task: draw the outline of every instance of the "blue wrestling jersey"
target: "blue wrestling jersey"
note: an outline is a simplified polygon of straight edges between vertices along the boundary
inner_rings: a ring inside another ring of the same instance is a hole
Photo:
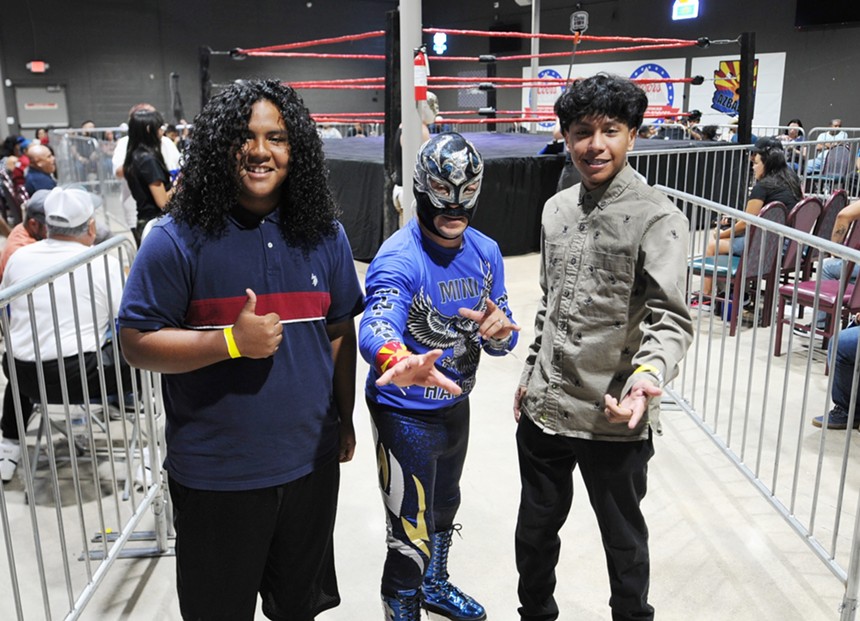
[[[461,307],[483,310],[491,298],[513,323],[504,282],[504,265],[498,245],[491,239],[470,227],[465,230],[461,247],[456,249],[443,248],[423,236],[417,220],[413,220],[385,241],[369,267],[366,279],[366,309],[360,324],[359,343],[362,356],[371,364],[366,386],[366,397],[383,406],[416,410],[430,410],[448,406],[467,397],[474,385],[476,372],[482,349],[492,355],[503,355],[513,348],[518,340],[516,332],[500,344],[482,338],[478,332],[478,324],[461,316],[458,311]],[[436,363],[437,368],[462,387],[462,395],[455,397],[440,388],[414,386],[401,388],[393,384],[380,387],[374,383],[379,376],[375,359],[380,349],[391,341],[402,343],[412,352],[421,354],[433,349],[442,349],[443,353]]]

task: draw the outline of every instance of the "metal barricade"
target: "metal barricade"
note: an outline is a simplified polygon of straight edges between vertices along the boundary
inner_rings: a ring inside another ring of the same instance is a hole
[[[840,618],[845,621],[856,619],[860,557],[860,438],[849,426],[847,431],[812,426],[813,417],[820,416],[827,422],[834,379],[833,364],[826,375],[827,349],[814,328],[819,308],[818,296],[812,306],[802,309],[797,304],[802,261],[811,247],[845,261],[860,262],[860,251],[682,192],[661,187],[677,205],[701,221],[711,223],[728,216],[777,236],[780,250],[787,239],[800,243],[793,268],[798,279],[782,285],[784,296],[795,304],[780,317],[779,288],[767,290],[763,281],[750,289],[752,301],[735,336],[730,336],[726,301],[707,310],[691,310],[696,335],[678,376],[667,389],[670,400],[687,413],[793,529],[845,587]],[[705,255],[711,229],[691,227],[690,261]],[[860,351],[858,347],[851,387],[850,409],[857,404]],[[688,276],[688,291],[701,289],[700,276],[691,269]],[[786,319],[780,345],[783,354],[776,357],[777,322]],[[811,279],[817,296],[823,280],[820,263]],[[753,269],[764,256],[745,256],[741,264]],[[839,288],[837,317],[841,316],[841,300],[848,284],[844,275]],[[831,347],[836,348],[843,333],[841,322],[835,326]],[[805,337],[796,335],[794,329],[812,321],[813,328]],[[775,269],[778,275],[782,270],[782,255],[778,253]]]
[[[97,319],[96,305],[63,304],[56,287],[67,284],[74,300],[80,300],[83,287],[87,287],[92,301],[96,299],[95,276],[120,279],[123,283],[135,249],[129,239],[117,235],[42,274],[0,291],[0,323],[3,334],[11,393],[23,451],[14,479],[0,487],[0,519],[3,529],[2,545],[8,562],[0,566],[0,619],[78,619],[117,558],[171,554],[169,504],[161,470],[163,408],[157,374],[128,370],[126,383],[118,365],[112,371],[97,352],[98,380],[88,381],[80,328]],[[38,431],[25,433],[27,426],[19,391],[23,372],[14,361],[16,345],[10,332],[10,303],[26,300],[35,343],[40,345],[33,295],[47,292],[51,301],[51,320],[57,334],[60,317],[74,316],[78,351],[63,351],[60,336],[54,338],[59,360],[77,358],[77,366],[56,365],[62,399],[49,399],[48,382],[56,389],[57,379],[37,352],[35,366],[39,391],[32,423],[39,419]],[[107,346],[117,362],[121,357],[117,336],[109,333]],[[75,368],[82,378],[77,385],[70,384],[66,373]],[[104,305],[108,310],[119,306],[108,291]],[[116,316],[109,310],[108,326],[116,326]],[[117,386],[113,395],[109,393],[109,385]],[[152,540],[146,547],[136,542]],[[69,397],[80,392],[84,399]]]
[[[749,145],[729,145],[725,143],[704,143],[694,148],[661,148],[662,141],[645,140],[637,144],[647,143],[647,147],[628,153],[628,162],[652,185],[663,185],[684,191],[699,197],[743,210],[745,206],[751,182],[751,168],[749,160]],[[687,216],[699,227],[704,225],[687,209]]]
[[[59,184],[65,186],[73,184],[80,185],[103,199],[100,211],[104,214],[107,225],[111,231],[127,233],[129,229],[128,221],[123,204],[123,181],[114,174],[112,159],[121,128],[95,128],[84,133],[81,129],[67,130],[53,130],[51,134],[51,145],[54,150],[57,167],[57,177]]]

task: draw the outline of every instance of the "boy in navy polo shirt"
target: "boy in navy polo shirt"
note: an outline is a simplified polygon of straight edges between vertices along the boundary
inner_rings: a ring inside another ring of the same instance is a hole
[[[253,619],[259,592],[267,618],[306,621],[340,603],[333,561],[332,541],[339,477],[339,463],[351,460],[356,442],[352,421],[355,385],[356,341],[353,319],[363,308],[362,296],[349,245],[327,186],[321,143],[307,109],[293,90],[274,81],[240,81],[213,98],[194,122],[195,132],[168,216],[155,225],[140,249],[129,276],[120,313],[122,351],[133,366],[161,372],[165,398],[167,453],[165,463],[175,510],[177,589],[184,619]]]

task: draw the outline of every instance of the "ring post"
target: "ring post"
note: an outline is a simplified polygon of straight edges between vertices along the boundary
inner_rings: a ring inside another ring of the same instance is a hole
[[[401,225],[409,221],[413,214],[412,205],[414,197],[411,179],[417,153],[421,144],[421,123],[416,109],[413,58],[412,53],[405,53],[421,46],[421,24],[422,2],[418,0],[400,3],[400,70],[401,82],[400,95],[402,119],[402,156],[403,184]]]
[[[540,38],[536,36],[540,31],[540,0],[532,0],[531,17],[531,32],[533,36],[530,40],[530,54],[532,57],[530,60],[530,77],[533,81],[537,81],[539,70],[539,58],[536,57],[540,52]],[[529,106],[530,114],[536,116],[537,114],[538,92],[537,86],[532,86],[529,90]],[[539,125],[535,122],[531,122],[529,130],[532,133],[536,133]]]
[[[395,208],[392,195],[396,165],[395,158],[396,146],[394,142],[402,116],[401,102],[400,49],[400,30],[399,11],[393,10],[386,13],[386,53],[384,103],[385,118],[384,131],[384,194],[383,239],[387,239],[399,226],[399,216]]]
[[[742,33],[740,37],[741,50],[739,101],[738,138],[739,144],[752,144],[752,125],[755,101],[754,78],[755,54],[755,33]]]

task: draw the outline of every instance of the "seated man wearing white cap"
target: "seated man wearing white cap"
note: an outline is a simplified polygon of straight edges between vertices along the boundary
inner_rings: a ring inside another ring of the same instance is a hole
[[[19,296],[9,304],[9,331],[5,346],[14,356],[17,384],[24,422],[30,421],[33,403],[40,401],[37,355],[43,370],[47,403],[60,403],[64,401],[60,379],[60,366],[65,370],[68,403],[74,404],[101,398],[98,362],[100,356],[104,364],[104,378],[109,396],[117,393],[113,346],[104,339],[111,332],[122,294],[120,265],[115,257],[105,256],[107,271],[99,259],[88,272],[86,264],[74,270],[74,291],[69,276],[59,277],[53,284],[53,303],[49,286],[43,285],[32,292],[33,316],[29,314],[28,295]],[[0,287],[5,288],[42,274],[60,264],[85,252],[96,240],[94,209],[97,197],[81,189],[56,187],[43,200],[47,238],[21,248],[10,257],[5,269]],[[21,452],[14,400],[6,398],[4,402],[1,426],[3,438],[0,442],[0,476],[5,483],[13,477]],[[131,386],[128,366],[121,361],[123,383],[126,391]],[[7,378],[11,378],[11,358],[4,353],[2,365]],[[82,376],[87,379],[88,395],[83,395]],[[79,360],[79,341],[83,352],[83,365]],[[32,325],[38,337],[34,343]]]

